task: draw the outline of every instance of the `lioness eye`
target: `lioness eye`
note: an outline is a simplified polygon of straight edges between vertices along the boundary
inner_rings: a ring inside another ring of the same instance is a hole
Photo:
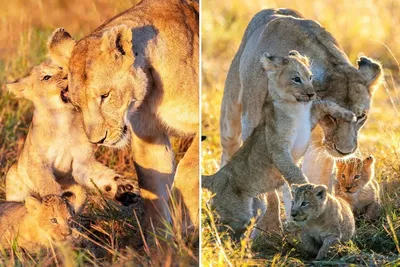
[[[360,179],[361,177],[361,175],[355,175],[354,178],[354,180]]]
[[[58,222],[56,218],[52,218],[51,220],[50,218],[50,222],[54,224],[57,224]]]
[[[292,79],[295,83],[301,83],[301,81],[300,77],[296,77]]]
[[[360,121],[365,119],[366,117],[366,112],[363,113],[363,114],[357,117],[357,121]]]
[[[345,174],[341,174],[341,178],[344,179],[345,179]]]
[[[302,202],[301,206],[304,207],[308,206],[308,203],[306,202]]]
[[[50,75],[45,75],[42,80],[48,80],[52,77]]]
[[[101,95],[101,101],[105,101],[103,100],[106,99],[109,95],[109,93],[108,93]]]

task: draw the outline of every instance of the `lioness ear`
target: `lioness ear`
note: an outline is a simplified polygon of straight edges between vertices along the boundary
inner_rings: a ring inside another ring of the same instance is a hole
[[[272,56],[268,53],[266,52],[261,56],[260,61],[266,71],[275,71],[283,66],[288,64],[289,62],[288,58]]]
[[[322,200],[325,199],[327,191],[327,187],[324,185],[319,185],[314,187],[313,191],[316,197]]]
[[[369,156],[363,160],[363,166],[368,167],[369,167],[373,164],[374,164],[375,159],[374,158],[371,154],[370,156]]]
[[[381,81],[383,77],[383,72],[382,67],[380,63],[369,58],[364,56],[362,56],[357,60],[358,68],[361,73],[365,78],[367,82],[367,86],[370,87],[374,87],[374,86],[379,84]],[[374,92],[370,92],[371,94]]]
[[[30,212],[36,212],[36,211],[40,210],[41,206],[41,201],[38,199],[32,196],[27,196],[25,200],[25,205],[29,213]]]
[[[70,34],[62,28],[57,28],[53,33],[49,39],[47,44],[49,52],[51,59],[58,65],[67,68],[68,66],[68,62],[71,56],[72,51],[76,44],[76,41],[72,38]]]
[[[28,88],[27,77],[23,78],[22,78],[10,83],[6,83],[6,90],[7,90],[15,95],[16,98],[20,98],[24,97],[27,89]]]
[[[308,57],[304,56],[301,55],[298,51],[294,50],[293,50],[289,52],[289,56],[295,57],[308,67],[310,66]]]
[[[103,34],[102,38],[101,51],[106,52],[113,54],[114,58],[117,59],[123,56],[127,55],[131,55],[132,51],[132,32],[129,27],[125,25],[121,25],[113,28]]]

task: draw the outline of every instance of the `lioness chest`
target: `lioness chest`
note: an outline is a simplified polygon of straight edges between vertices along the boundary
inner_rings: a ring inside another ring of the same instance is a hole
[[[305,153],[308,147],[311,135],[311,103],[306,104],[299,104],[295,106],[291,112],[292,126],[293,127],[291,132],[292,134],[290,140],[290,148],[292,156],[296,163]]]

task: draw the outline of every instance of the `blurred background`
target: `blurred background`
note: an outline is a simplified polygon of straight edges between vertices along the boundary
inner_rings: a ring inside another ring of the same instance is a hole
[[[374,155],[376,159],[376,178],[384,188],[387,218],[374,226],[364,225],[355,240],[358,256],[365,251],[381,252],[386,255],[400,253],[398,240],[400,236],[399,202],[400,194],[400,119],[399,115],[400,103],[400,95],[398,91],[398,84],[400,77],[398,61],[400,57],[400,1],[396,0],[282,0],[242,1],[236,0],[222,1],[202,0],[202,132],[207,138],[202,144],[202,174],[214,174],[219,168],[221,152],[219,129],[220,108],[226,76],[232,60],[239,46],[244,32],[251,18],[262,9],[271,8],[290,8],[299,11],[306,18],[316,20],[335,37],[354,65],[361,54],[371,57],[381,62],[384,68],[386,84],[377,90],[367,123],[360,132],[360,147],[359,156]],[[210,195],[203,191],[203,211],[202,261],[205,265],[222,263],[235,265],[260,263],[260,261],[248,261],[249,257],[263,259],[262,264],[274,262],[277,266],[295,263],[303,265],[294,248],[281,240],[268,251],[264,248],[253,244],[252,250],[239,249],[218,235],[213,225],[206,203]],[[337,264],[351,263],[353,259],[350,255],[347,260],[339,257]],[[391,223],[394,231],[386,231]],[[367,253],[366,258],[375,258]],[[387,249],[382,249],[385,245]]]

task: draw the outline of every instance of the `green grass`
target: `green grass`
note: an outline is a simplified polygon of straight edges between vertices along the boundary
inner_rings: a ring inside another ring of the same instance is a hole
[[[377,59],[383,63],[387,85],[378,89],[367,123],[360,132],[359,140],[360,146],[359,157],[371,154],[376,158],[376,170],[375,177],[381,185],[383,193],[382,199],[384,207],[381,219],[373,224],[362,221],[358,223],[356,234],[350,243],[340,246],[337,253],[333,253],[327,261],[312,263],[318,266],[352,265],[357,266],[400,266],[399,254],[400,222],[400,127],[399,113],[400,94],[397,88],[397,83],[400,76],[397,60],[400,56],[400,30],[397,26],[400,19],[400,2],[387,0],[381,1],[301,1],[275,0],[263,2],[259,1],[242,1],[218,2],[207,0],[202,2],[203,10],[202,37],[203,41],[202,68],[202,134],[208,137],[202,144],[202,173],[207,174],[215,173],[219,168],[221,149],[219,135],[219,116],[224,84],[229,66],[238,48],[245,29],[252,16],[264,8],[286,7],[296,9],[308,18],[318,20],[339,42],[351,61],[355,63],[358,55],[363,54]],[[217,214],[211,212],[207,203],[211,196],[207,191],[203,189],[202,212],[202,265],[207,266],[270,266],[303,266],[311,263],[302,251],[299,244],[298,229],[292,225],[286,226],[284,234],[279,236],[271,236],[263,235],[255,240],[244,239],[240,245],[234,244],[225,233],[218,232]]]

